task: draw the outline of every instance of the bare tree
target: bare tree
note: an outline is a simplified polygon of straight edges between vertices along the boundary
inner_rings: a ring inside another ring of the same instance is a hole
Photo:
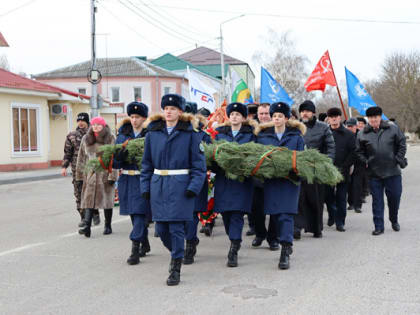
[[[296,104],[301,104],[304,100],[314,98],[304,89],[304,84],[309,75],[306,68],[309,60],[306,56],[297,52],[294,41],[291,38],[290,32],[276,33],[273,29],[269,29],[267,35],[264,39],[268,44],[269,48],[262,50],[256,51],[253,56],[254,64],[261,65],[268,70],[271,74],[283,87]]]

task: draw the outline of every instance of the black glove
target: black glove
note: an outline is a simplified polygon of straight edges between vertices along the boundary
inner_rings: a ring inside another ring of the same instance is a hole
[[[108,184],[112,186],[116,183],[115,182],[114,180],[108,180]]]
[[[185,192],[185,196],[188,198],[192,198],[196,196],[196,195],[193,191],[187,190]]]
[[[397,160],[397,162],[402,170],[403,169],[406,167],[407,167],[408,163],[407,158],[403,157],[405,158]]]
[[[142,194],[142,198],[146,200],[150,200],[150,192],[146,192]]]

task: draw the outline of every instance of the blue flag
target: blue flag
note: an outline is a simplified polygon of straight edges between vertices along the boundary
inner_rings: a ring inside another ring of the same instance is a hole
[[[289,96],[282,86],[277,82],[265,68],[261,67],[261,84],[260,103],[267,103],[282,102],[287,103],[290,107],[294,102]]]
[[[348,101],[349,107],[355,108],[361,115],[366,116],[366,108],[377,106],[371,97],[367,92],[364,87],[355,75],[351,72],[345,67],[346,78],[348,95]],[[387,120],[388,118],[383,114],[381,118]]]

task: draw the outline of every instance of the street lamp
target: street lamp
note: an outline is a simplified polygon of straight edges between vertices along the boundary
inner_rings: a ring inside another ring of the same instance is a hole
[[[241,15],[231,18],[220,23],[220,46],[221,64],[222,84],[222,88],[221,95],[220,104],[222,103],[226,95],[225,94],[225,84],[224,65],[224,61],[223,44],[222,25],[233,20],[243,17],[246,14],[241,14]]]

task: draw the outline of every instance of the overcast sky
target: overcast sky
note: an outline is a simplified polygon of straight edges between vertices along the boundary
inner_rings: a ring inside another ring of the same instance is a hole
[[[363,81],[377,76],[386,55],[396,51],[408,52],[415,49],[420,51],[420,0],[379,1],[373,0],[334,1],[330,0],[309,1],[240,1],[214,0],[210,1],[174,0],[98,0],[97,33],[106,35],[99,35],[97,41],[98,57],[146,56],[150,58],[169,52],[178,55],[195,47],[195,43],[219,50],[219,27],[221,22],[244,13],[245,16],[223,24],[225,53],[249,63],[257,76],[255,85],[259,86],[259,65],[252,64],[252,57],[256,50],[265,49],[267,45],[263,39],[269,27],[279,32],[290,31],[299,52],[306,55],[311,63],[308,70],[312,71],[324,51],[328,49],[338,81],[344,80],[345,65]],[[90,59],[90,0],[0,0],[0,29],[9,44],[9,48],[0,48],[0,55],[6,54],[13,71],[34,74],[70,65]],[[307,17],[330,19],[343,19],[410,22],[405,24],[393,23],[372,23],[293,18],[284,16]],[[257,14],[270,14],[279,16],[262,16]]]

